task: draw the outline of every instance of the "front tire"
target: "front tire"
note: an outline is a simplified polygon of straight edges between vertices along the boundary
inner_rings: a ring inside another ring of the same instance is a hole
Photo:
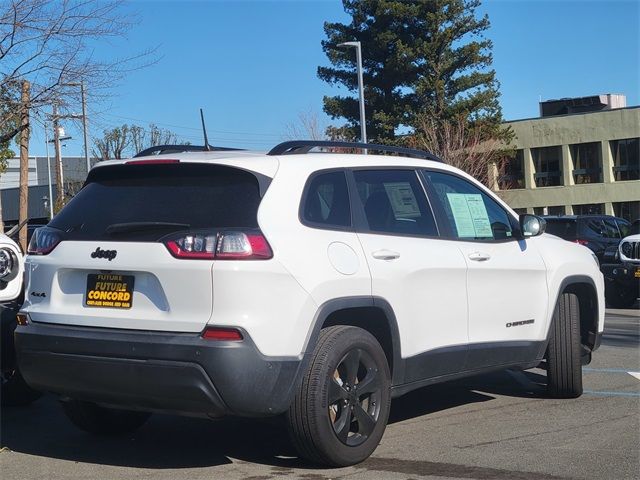
[[[310,366],[303,378],[287,414],[288,429],[293,443],[301,457],[316,463],[337,467],[357,464],[370,456],[377,447],[386,428],[390,407],[390,374],[388,362],[381,346],[370,333],[360,328],[348,326],[335,326],[323,329],[313,353]]]
[[[131,432],[142,426],[151,415],[147,412],[131,411],[115,409],[103,407],[93,403],[71,399],[66,401],[62,402],[64,412],[74,425],[83,430],[96,435],[118,435]]]
[[[563,293],[560,297],[555,309],[551,327],[551,332],[547,352],[547,390],[549,395],[554,398],[578,398],[583,392],[581,356],[580,321],[580,312],[578,298],[574,293]]]

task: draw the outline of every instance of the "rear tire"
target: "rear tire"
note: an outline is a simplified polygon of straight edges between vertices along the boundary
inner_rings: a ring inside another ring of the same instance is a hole
[[[147,421],[151,414],[147,412],[131,411],[108,408],[100,406],[90,402],[81,401],[72,399],[62,402],[64,412],[75,426],[90,433],[98,435],[116,435],[128,433],[133,431],[140,427]]]
[[[291,439],[301,457],[316,463],[336,467],[354,465],[368,458],[378,446],[386,427],[390,406],[390,375],[388,362],[381,346],[370,333],[360,328],[348,326],[334,326],[322,329],[308,370],[304,376],[286,416]]]
[[[547,361],[547,390],[549,395],[554,398],[578,398],[583,392],[581,356],[580,323],[580,314],[578,298],[574,293],[563,293],[560,297],[556,306],[552,322],[549,342],[546,355]]]

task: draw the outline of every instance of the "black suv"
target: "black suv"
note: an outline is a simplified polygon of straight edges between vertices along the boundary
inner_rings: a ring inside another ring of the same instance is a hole
[[[630,276],[618,257],[618,246],[622,238],[630,234],[631,223],[622,218],[606,215],[569,215],[565,216],[544,216],[547,223],[546,232],[570,241],[584,245],[591,249],[599,259],[601,271],[605,277],[605,294],[608,305],[615,308],[627,308],[633,306],[637,298],[637,285]]]

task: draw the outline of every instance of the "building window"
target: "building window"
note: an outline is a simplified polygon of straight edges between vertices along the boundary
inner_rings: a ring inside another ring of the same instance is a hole
[[[640,179],[640,138],[632,138],[628,139],[610,141],[614,164],[613,168],[615,181],[628,180],[636,180]]]
[[[628,202],[623,202],[613,203],[614,212],[617,217],[623,218],[631,222],[640,219],[640,201],[630,201]]]
[[[507,160],[504,165],[502,174],[499,177],[499,190],[520,189],[525,188],[524,173],[524,151],[520,148],[516,153],[515,157]]]
[[[594,142],[592,143],[586,143],[570,145],[570,149],[574,170],[573,168],[574,184],[597,183],[602,183],[602,167],[600,142]]]
[[[534,215],[545,215],[560,216],[565,214],[565,206],[550,206],[548,207],[534,207]]]
[[[576,215],[600,215],[604,214],[604,204],[583,204],[581,205],[573,205],[573,213]]]
[[[558,186],[562,185],[562,153],[561,146],[554,146],[552,147],[535,148],[531,150],[532,154],[535,171],[535,182],[537,187]]]

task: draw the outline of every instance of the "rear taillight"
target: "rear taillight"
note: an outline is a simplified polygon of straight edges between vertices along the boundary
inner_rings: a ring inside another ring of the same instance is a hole
[[[180,258],[205,259],[214,259],[215,255],[215,249],[217,241],[217,235],[191,234],[187,234],[178,238],[165,242],[165,244],[169,250],[175,257]]]
[[[216,258],[223,259],[268,259],[272,257],[272,252],[264,236],[258,233],[228,232],[224,232],[219,235],[216,251]]]
[[[173,256],[183,259],[234,260],[248,260],[269,259],[273,256],[272,251],[266,239],[260,232],[223,231],[216,234],[194,233],[183,234],[164,242]]]
[[[243,339],[242,333],[238,330],[233,328],[219,327],[207,327],[201,334],[202,338],[207,340],[230,341],[242,341]]]
[[[41,227],[34,231],[28,246],[27,253],[33,255],[47,255],[59,244],[62,239],[62,233],[58,230],[48,227]]]
[[[586,241],[588,240],[576,239],[574,242],[581,245],[586,245],[590,242]]]

